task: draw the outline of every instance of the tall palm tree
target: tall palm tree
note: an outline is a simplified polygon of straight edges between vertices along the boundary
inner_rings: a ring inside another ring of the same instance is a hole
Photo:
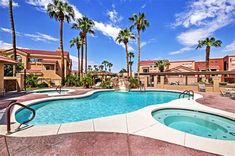
[[[99,69],[101,73],[102,72],[104,68],[104,65],[99,65]]]
[[[130,39],[135,39],[135,38],[134,34],[129,30],[131,29],[123,29],[122,31],[121,29],[116,39],[117,42],[120,43],[124,43],[126,51],[126,65],[127,75],[129,79],[129,68],[128,53],[128,43]]]
[[[113,64],[109,62],[107,65],[109,70],[110,73],[111,71],[111,67],[112,69]]]
[[[160,60],[156,62],[155,61],[155,66],[158,67],[158,68],[160,72],[164,72],[165,68],[169,66],[170,64],[168,60]]]
[[[83,44],[81,38],[77,37],[75,37],[71,40],[70,41],[70,47],[76,46],[77,50],[78,65],[78,72],[80,76],[81,74],[81,72],[80,67],[81,69],[80,64],[80,49]]]
[[[97,65],[93,65],[94,70],[97,71],[99,70]]]
[[[80,35],[82,39],[85,44],[85,73],[87,73],[87,34],[91,34],[94,35],[95,33],[93,29],[94,25],[94,22],[88,18],[84,16],[83,17],[76,20],[76,24],[75,22],[72,27],[74,29],[81,30]],[[82,53],[84,53],[84,49],[82,47]]]
[[[64,56],[63,39],[63,24],[65,19],[68,23],[73,19],[74,19],[74,11],[72,7],[66,2],[64,2],[60,0],[53,0],[51,4],[50,2],[47,6],[47,13],[49,14],[50,18],[55,18],[56,21],[59,21],[60,27],[60,41],[61,59],[61,76],[62,78],[61,85],[64,85],[65,81],[65,77],[64,72],[65,69],[64,64]]]
[[[146,28],[149,27],[149,23],[147,19],[145,18],[145,14],[143,13],[139,13],[137,14],[133,14],[132,17],[129,18],[130,21],[133,22],[133,23],[130,28],[131,30],[135,27],[137,28],[138,38],[138,69],[137,67],[138,72],[138,76],[139,78],[140,66],[140,56],[141,58],[140,54],[141,56],[140,47],[141,49],[140,44],[141,46],[140,36],[141,30],[142,32],[145,31]]]
[[[88,65],[88,72],[91,72],[92,70],[92,66],[90,65]]]
[[[128,55],[129,56],[129,60],[130,72],[131,78],[132,76],[132,67],[133,63],[132,58],[134,58],[134,53],[133,52],[129,52]]]
[[[201,48],[205,46],[206,48],[206,70],[209,71],[209,65],[210,51],[211,47],[221,47],[222,42],[221,40],[217,40],[213,37],[209,38],[208,37],[204,40],[200,40],[199,39],[198,44],[196,48],[197,49]]]
[[[103,66],[104,64],[104,68],[106,72],[107,71],[107,67],[109,62],[106,60],[105,59],[102,63]]]
[[[16,44],[16,36],[15,29],[13,13],[13,7],[12,2],[13,4],[12,0],[9,0],[9,12],[10,20],[12,35],[12,43],[13,51],[13,55],[15,62],[17,59]],[[14,64],[13,69],[13,76],[16,76],[16,67]]]

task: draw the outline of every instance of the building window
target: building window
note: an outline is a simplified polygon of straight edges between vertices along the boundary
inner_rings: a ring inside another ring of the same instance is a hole
[[[143,73],[148,73],[149,71],[149,69],[143,69]]]
[[[43,59],[35,58],[28,58],[28,61],[31,62],[41,62],[42,60]]]
[[[54,65],[44,65],[46,70],[54,70]]]

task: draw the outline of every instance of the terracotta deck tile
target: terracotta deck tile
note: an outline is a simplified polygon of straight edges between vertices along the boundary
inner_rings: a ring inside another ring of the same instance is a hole
[[[5,137],[4,136],[0,136],[0,155],[3,156],[8,156],[9,154],[8,153],[7,146],[5,141]]]
[[[232,100],[232,99],[228,97],[224,97],[222,96],[218,93],[201,93],[203,96],[204,97],[197,100],[196,101],[204,105],[215,108],[226,111],[230,112],[235,113],[235,100]]]
[[[139,156],[174,155],[191,155],[195,156],[200,155],[214,155],[212,154],[188,148],[173,144],[167,143],[166,142],[139,136],[115,133],[89,132],[79,133],[57,135],[53,136],[33,137],[22,138],[18,137],[7,137],[7,141],[10,155],[18,156],[25,155],[35,155],[33,156],[42,155],[70,155],[93,156]]]

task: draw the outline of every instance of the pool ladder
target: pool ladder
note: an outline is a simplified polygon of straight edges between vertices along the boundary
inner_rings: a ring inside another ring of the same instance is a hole
[[[56,88],[56,90],[60,95],[61,93],[61,88],[62,88],[59,84]]]
[[[21,126],[21,125],[25,124],[33,120],[36,114],[35,110],[31,108],[20,103],[15,102],[15,103],[10,104],[6,109],[7,117],[7,134],[10,134],[11,128],[11,110],[13,106],[18,105],[31,111],[32,111],[33,114],[32,114],[31,118],[23,122],[19,125],[18,130]]]
[[[194,98],[194,91],[192,90],[187,90],[183,91],[181,94],[180,92],[179,98],[182,98],[180,97],[185,98],[183,97],[188,96],[188,100],[190,100],[191,96],[193,100]]]

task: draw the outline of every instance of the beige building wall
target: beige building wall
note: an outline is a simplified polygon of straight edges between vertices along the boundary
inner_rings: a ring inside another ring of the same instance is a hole
[[[171,61],[169,66],[169,70],[170,69],[174,68],[178,66],[183,66],[193,69],[195,69],[195,61]]]
[[[46,82],[50,82],[49,81],[53,82],[57,85],[59,85],[61,80],[61,76],[62,72],[61,67],[61,56],[59,55],[36,54],[32,53],[29,54],[19,49],[17,49],[17,55],[19,55],[21,59],[23,64],[24,64],[24,68],[31,72],[30,73],[38,72],[41,73],[39,77],[39,78],[44,79],[45,79]],[[69,56],[65,55],[64,63],[65,71],[65,76],[69,74],[70,74],[70,70],[71,64]],[[13,52],[12,50],[7,50],[9,51],[3,52],[9,57],[11,57]],[[29,60],[34,58],[42,60],[38,62],[30,62]],[[54,69],[52,70],[49,69],[49,70],[45,68],[46,64],[48,66],[54,66]]]
[[[4,64],[2,63],[0,63],[0,92],[4,91]]]
[[[235,70],[235,56],[228,56],[228,62],[229,60],[228,65],[228,70],[230,71]]]

